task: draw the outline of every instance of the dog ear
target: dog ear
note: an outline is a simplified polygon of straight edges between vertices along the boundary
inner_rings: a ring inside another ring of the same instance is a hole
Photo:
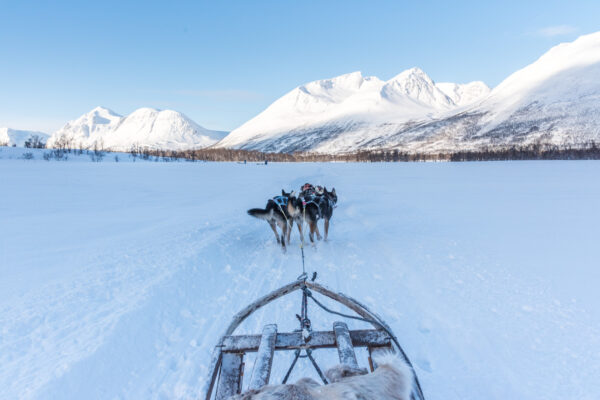
[[[331,192],[333,194],[335,194],[336,190],[335,192],[335,188],[333,188]]]
[[[282,195],[285,196],[286,194],[283,188],[282,190]]]
[[[296,197],[296,194],[294,190],[292,190],[291,194],[290,192],[290,197]]]

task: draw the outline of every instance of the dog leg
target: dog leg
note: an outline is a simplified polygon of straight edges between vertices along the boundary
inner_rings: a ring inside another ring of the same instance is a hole
[[[278,244],[280,244],[279,234],[278,234],[275,223],[272,221],[270,221],[268,222],[275,235],[276,239]]]
[[[284,252],[286,249],[286,241],[287,227],[287,223],[284,221],[282,221],[278,223],[278,224],[282,232],[281,235],[281,242]]]
[[[329,221],[329,219],[324,219],[324,241],[327,241],[328,239]]]
[[[317,222],[314,223],[315,229],[315,231],[317,236],[317,240],[322,240],[322,237],[319,231],[318,224]]]
[[[314,246],[315,241],[314,240],[314,235],[316,223],[310,222],[309,223],[310,232],[309,237],[311,242]]]
[[[300,221],[296,221],[296,222],[298,229],[301,241],[303,244],[304,239],[303,237],[303,233],[302,226],[303,222],[302,220]]]
[[[287,242],[289,245],[290,241],[290,238],[293,226],[294,220],[290,218],[288,221],[289,221],[289,225],[287,227]]]

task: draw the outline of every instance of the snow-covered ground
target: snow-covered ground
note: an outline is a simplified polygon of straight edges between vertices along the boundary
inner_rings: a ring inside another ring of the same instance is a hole
[[[389,321],[416,367],[427,399],[600,399],[600,270],[597,259],[600,193],[600,162],[550,162],[363,164],[294,164],[176,163],[54,162],[0,158],[0,399],[195,399],[202,386],[212,347],[233,313],[262,294],[296,278],[301,270],[297,231],[289,251],[283,255],[266,223],[245,215],[248,208],[260,206],[283,188],[297,188],[306,181],[336,187],[340,203],[334,214],[329,242],[306,248],[307,269],[319,271],[319,282],[359,298]],[[257,332],[267,322],[278,322],[281,330],[294,328],[299,296],[297,292],[254,317],[242,329]],[[329,329],[332,319],[315,311],[312,318],[316,329]],[[336,357],[316,350],[315,357],[327,365]],[[302,363],[291,379],[311,369]],[[284,366],[286,359],[276,362],[275,367]]]
[[[153,156],[143,160],[141,156],[134,157],[130,153],[87,150],[79,150],[75,149],[71,150],[43,149],[32,148],[0,146],[0,160],[6,161],[11,160],[21,160],[31,162],[42,160],[49,162],[82,162],[86,163],[91,161],[98,162],[145,162],[152,161],[156,162],[157,158]],[[163,157],[158,157],[158,161],[162,161]]]

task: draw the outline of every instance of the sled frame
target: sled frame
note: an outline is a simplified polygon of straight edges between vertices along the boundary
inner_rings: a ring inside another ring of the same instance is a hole
[[[399,351],[404,357],[406,353],[397,345],[391,329],[380,317],[358,301],[342,293],[334,291],[318,283],[302,280],[297,280],[278,289],[258,299],[236,314],[213,350],[209,372],[200,399],[211,400],[215,391],[215,400],[223,400],[241,391],[244,368],[243,358],[246,352],[259,352],[249,387],[256,389],[269,383],[270,371],[275,351],[304,349],[337,348],[341,363],[357,367],[354,347],[367,347],[369,355],[369,365],[372,372],[376,367],[372,357],[385,351],[394,352]],[[232,335],[242,322],[257,310],[277,299],[305,287],[342,304],[370,322],[374,329],[350,331],[344,322],[334,322],[332,331],[312,332],[309,342],[305,341],[301,332],[278,333],[275,325],[266,325],[262,335]],[[424,400],[419,391],[412,397],[418,400]],[[417,378],[413,370],[415,383]]]

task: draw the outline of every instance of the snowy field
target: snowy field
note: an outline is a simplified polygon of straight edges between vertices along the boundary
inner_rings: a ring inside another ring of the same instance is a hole
[[[298,277],[301,270],[298,233],[294,232],[290,249],[283,255],[266,223],[246,216],[247,208],[264,206],[267,198],[307,182],[336,187],[339,197],[328,242],[306,250],[307,269],[319,271],[319,282],[354,296],[381,314],[391,325],[415,365],[427,399],[600,399],[600,271],[598,259],[598,228],[600,224],[600,162],[409,163],[389,164],[275,164],[115,162],[108,157],[101,163],[8,159],[6,148],[0,158],[0,399],[193,399],[200,392],[209,361],[209,352],[232,315],[251,300]],[[242,329],[257,332],[268,322],[279,322],[280,330],[295,328],[300,297],[296,292],[250,320]],[[314,312],[315,329],[330,329],[331,317]],[[322,350],[315,352],[317,360],[330,365],[334,357]],[[303,362],[291,380],[311,370]],[[286,358],[274,365],[286,367]]]

